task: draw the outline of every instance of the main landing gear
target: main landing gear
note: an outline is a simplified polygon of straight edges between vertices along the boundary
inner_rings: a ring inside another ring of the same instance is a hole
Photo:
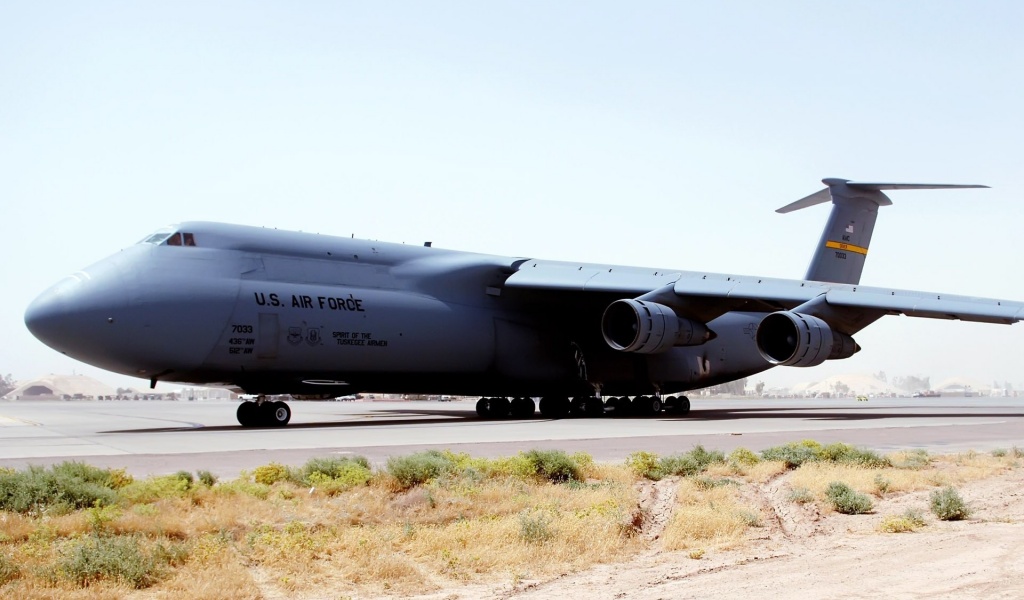
[[[266,401],[265,396],[260,396],[254,401],[243,401],[239,406],[236,413],[237,420],[243,427],[283,427],[289,423],[291,415],[291,409],[285,402],[277,401]]]
[[[557,419],[569,417],[601,417],[607,414],[614,416],[652,416],[659,415],[663,412],[674,415],[684,415],[690,413],[690,400],[685,396],[671,396],[663,398],[658,396],[614,397],[604,399],[596,397],[575,397],[571,399],[564,397],[549,396],[539,399],[539,411],[544,418]],[[510,418],[520,419],[529,418],[534,415],[535,407],[533,400],[525,397],[509,398],[497,398],[483,397],[476,403],[476,412],[481,418],[496,419]]]

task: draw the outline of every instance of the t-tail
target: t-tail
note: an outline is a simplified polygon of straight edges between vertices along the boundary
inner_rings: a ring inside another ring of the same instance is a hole
[[[849,284],[859,284],[868,251],[879,207],[893,204],[881,190],[973,188],[988,188],[983,185],[886,183],[857,182],[836,178],[828,178],[821,181],[828,187],[779,209],[777,213],[787,213],[831,200],[833,207],[804,279],[814,281]]]

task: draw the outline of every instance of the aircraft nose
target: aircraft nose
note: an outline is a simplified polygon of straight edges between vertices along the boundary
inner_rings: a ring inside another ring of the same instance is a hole
[[[111,337],[119,319],[127,309],[127,297],[121,275],[114,264],[95,266],[86,271],[81,271],[62,280],[44,292],[31,303],[25,313],[26,326],[35,337],[52,348],[75,358],[86,358],[100,349]]]

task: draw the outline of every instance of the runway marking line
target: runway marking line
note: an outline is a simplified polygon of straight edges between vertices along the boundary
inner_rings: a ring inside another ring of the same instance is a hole
[[[38,426],[41,424],[34,422],[0,415],[0,426]]]

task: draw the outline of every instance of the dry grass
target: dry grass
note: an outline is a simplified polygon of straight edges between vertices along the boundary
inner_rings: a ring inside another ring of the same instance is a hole
[[[805,488],[819,499],[823,499],[826,488],[833,482],[844,482],[858,492],[875,495],[879,488],[877,482],[879,477],[888,482],[887,493],[898,493],[926,489],[933,486],[934,471],[930,470],[905,470],[889,468],[876,469],[831,463],[806,463],[791,473],[788,483],[793,488]]]
[[[670,550],[676,550],[711,547],[725,549],[737,546],[746,539],[746,534],[753,522],[760,519],[758,511],[739,502],[739,486],[726,484],[707,489],[691,479],[682,479],[678,485],[676,509],[662,536],[664,547]]]
[[[450,455],[468,468],[407,489],[385,471],[376,472],[368,484],[325,491],[282,481],[269,485],[257,484],[247,475],[233,482],[186,488],[167,478],[131,483],[115,506],[36,514],[0,513],[0,551],[17,569],[17,574],[0,586],[0,598],[245,598],[384,594],[400,596],[437,590],[454,582],[539,579],[605,562],[624,560],[650,548],[652,542],[638,532],[638,477],[624,464],[596,464],[584,456],[574,458],[585,481],[557,484],[523,473],[521,456],[493,461]],[[707,551],[740,546],[763,518],[757,510],[743,504],[741,493],[752,483],[765,483],[787,472],[783,462],[731,460],[710,465],[703,474],[678,480],[676,504],[658,543],[668,550],[686,550],[691,558],[702,558]],[[820,501],[830,481],[843,481],[862,493],[882,495],[965,483],[1019,466],[1020,457],[969,453],[942,458],[909,453],[891,458],[900,468],[868,468],[823,462],[807,463],[786,475],[791,488],[806,488]],[[163,560],[151,586],[139,591],[102,577],[84,587],[55,570],[70,550],[87,541],[109,536],[136,540],[147,557],[176,547],[176,556]],[[905,515],[885,518],[882,531],[909,531],[920,525]]]
[[[719,477],[739,476],[747,480],[759,483],[764,483],[786,472],[786,464],[780,461],[761,461],[753,464],[746,464],[735,462],[721,463],[710,465],[705,472],[708,476]]]
[[[293,521],[280,526],[262,526],[249,534],[245,555],[289,592],[312,590],[325,585],[349,587],[352,592],[365,585],[379,592],[397,593],[430,589],[434,579],[467,580],[513,572],[523,576],[540,576],[562,569],[618,559],[639,550],[641,542],[623,529],[637,500],[631,487],[614,484],[575,486],[524,483],[512,480],[498,480],[472,485],[418,488],[397,495],[383,487],[367,487],[339,497],[330,504],[342,514],[319,511],[308,522]],[[549,535],[539,542],[524,538],[522,516],[542,521]]]

